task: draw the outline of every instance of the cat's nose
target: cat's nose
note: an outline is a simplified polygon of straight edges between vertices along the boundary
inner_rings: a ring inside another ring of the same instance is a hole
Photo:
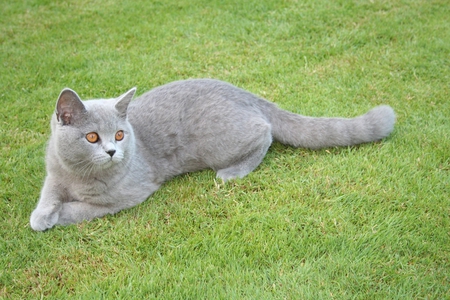
[[[107,153],[111,156],[109,157],[113,157],[114,153],[115,155],[116,150],[112,149],[113,150],[109,150],[105,152]]]

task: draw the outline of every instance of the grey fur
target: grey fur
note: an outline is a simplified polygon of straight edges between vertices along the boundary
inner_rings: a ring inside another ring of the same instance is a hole
[[[198,79],[175,82],[153,89],[131,102],[135,88],[116,99],[81,101],[77,94],[69,89],[64,89],[58,99],[55,113],[51,121],[52,134],[49,141],[46,158],[47,174],[38,205],[31,215],[30,222],[32,229],[41,231],[52,227],[57,224],[66,225],[115,213],[143,202],[167,180],[179,174],[212,167],[223,180],[245,176],[259,165],[273,140],[296,147],[316,148],[351,145],[379,140],[389,135],[395,122],[395,114],[390,106],[378,106],[364,115],[352,119],[334,118],[315,118],[298,115],[279,109],[276,105],[222,81],[207,79]],[[88,132],[96,132],[100,138],[96,143],[91,143],[85,138]],[[121,129],[124,133],[124,140],[115,140],[115,133]]]

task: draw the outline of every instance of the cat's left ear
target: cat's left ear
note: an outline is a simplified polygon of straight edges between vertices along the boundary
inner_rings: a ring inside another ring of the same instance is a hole
[[[119,113],[121,117],[125,117],[127,113],[127,109],[129,104],[133,97],[136,91],[136,87],[134,87],[119,97],[117,98],[116,102],[115,107]]]

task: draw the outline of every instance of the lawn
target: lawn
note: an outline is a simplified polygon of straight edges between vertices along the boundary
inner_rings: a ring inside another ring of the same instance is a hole
[[[399,1],[264,0],[228,1],[210,0],[124,1],[102,0],[90,1],[4,0],[1,5],[0,30],[0,116],[1,120],[0,185],[0,299],[110,299],[450,299],[450,5],[446,0]],[[394,134],[380,142],[345,148],[330,148],[317,151],[290,148],[275,142],[262,164],[247,177],[224,184],[209,170],[180,176],[167,183],[143,204],[115,215],[75,225],[35,233],[29,226],[29,215],[36,205],[45,175],[44,152],[50,132],[49,121],[60,91],[65,87],[74,88],[83,99],[117,96],[136,85],[140,94],[163,83],[186,78],[215,78],[230,82],[268,99],[286,110],[313,116],[356,116],[379,104],[390,104],[398,114]]]

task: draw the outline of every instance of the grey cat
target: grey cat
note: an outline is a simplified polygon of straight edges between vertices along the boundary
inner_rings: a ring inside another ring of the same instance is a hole
[[[260,164],[273,140],[295,147],[317,148],[354,145],[379,140],[388,136],[393,129],[396,117],[390,106],[379,106],[360,116],[352,119],[307,117],[281,110],[274,104],[225,82],[209,79],[195,79],[175,82],[153,89],[132,102],[135,87],[116,99],[81,101],[78,95],[70,89],[64,89],[59,96],[51,122],[52,133],[48,144],[46,158],[47,174],[37,207],[31,214],[30,223],[34,230],[43,231],[57,224],[66,225],[115,213],[143,202],[167,180],[179,174],[210,168],[216,171],[219,178],[226,180],[245,176]]]

